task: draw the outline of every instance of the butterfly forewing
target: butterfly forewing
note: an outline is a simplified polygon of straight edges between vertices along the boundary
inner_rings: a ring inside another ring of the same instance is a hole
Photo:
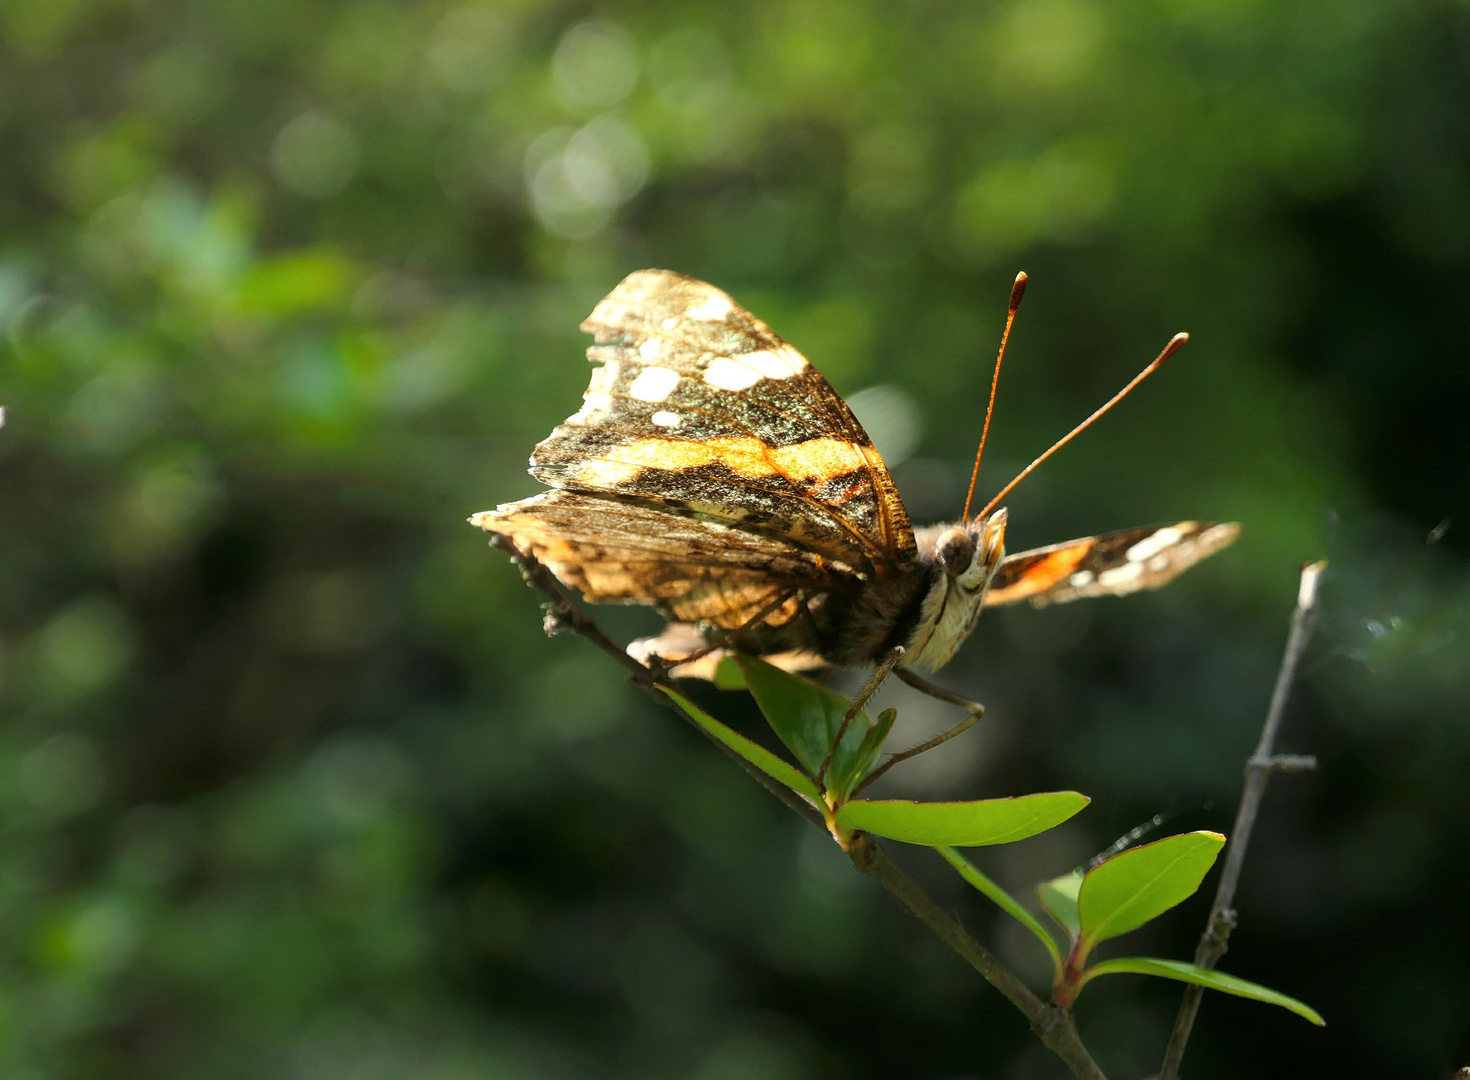
[[[582,328],[596,337],[588,358],[602,364],[594,373],[582,407],[538,446],[532,459],[532,474],[553,487],[629,500],[775,537],[860,573],[908,564],[916,557],[912,530],[887,468],[845,403],[805,358],[717,288],[669,271],[647,270],[630,275],[594,309]]]

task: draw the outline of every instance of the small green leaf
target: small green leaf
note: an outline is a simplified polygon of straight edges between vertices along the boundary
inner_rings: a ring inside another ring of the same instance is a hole
[[[843,717],[852,703],[839,694],[751,656],[737,654],[735,658],[758,705],[776,734],[813,777],[818,773],[841,726]],[[827,787],[836,792],[850,790],[855,780],[855,766],[858,753],[874,723],[865,712],[859,712],[853,719],[831,761]]]
[[[820,806],[822,798],[811,780],[764,748],[736,732],[703,711],[673,690],[664,688],[664,692],[703,728],[728,747],[769,776]]]
[[[858,799],[843,804],[836,812],[837,822],[844,828],[864,831],[904,842],[936,847],[947,846],[965,847],[1001,844],[1021,840],[1051,828],[1079,812],[1090,800],[1077,792],[1064,791],[1009,798],[963,802],[920,803],[906,800],[867,801]]]
[[[845,799],[852,788],[871,771],[878,755],[892,730],[897,714],[896,709],[887,709],[879,715],[878,719],[863,741],[855,755],[852,771],[852,786],[838,794]]]
[[[1036,890],[1042,906],[1057,924],[1065,929],[1074,940],[1079,935],[1081,930],[1077,899],[1084,875],[1079,871],[1073,871],[1037,885]]]
[[[1325,1020],[1315,1010],[1298,1000],[1257,984],[1212,970],[1201,968],[1185,962],[1139,957],[1106,960],[1088,968],[1079,982],[1078,989],[1093,977],[1106,974],[1129,973],[1152,975],[1194,984],[1285,1008],[1319,1026],[1325,1026]]]
[[[739,666],[732,657],[726,656],[720,660],[715,670],[714,682],[717,688],[724,690],[737,690],[747,688],[744,675]]]
[[[1060,975],[1063,967],[1063,958],[1055,940],[1035,917],[1023,907],[1007,892],[951,847],[938,847],[937,851],[956,869],[965,880],[999,906],[1034,934],[1047,950],[1053,962],[1055,971]]]
[[[1078,894],[1078,909],[1086,951],[1098,943],[1137,928],[1195,893],[1226,839],[1216,832],[1199,831],[1166,838],[1125,851],[1087,872]]]

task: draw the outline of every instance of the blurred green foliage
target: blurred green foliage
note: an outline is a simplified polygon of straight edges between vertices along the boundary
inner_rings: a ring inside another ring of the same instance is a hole
[[[1078,822],[977,861],[1012,890],[1065,870],[1159,809],[1212,797],[1191,827],[1225,826],[1269,688],[1301,559],[1332,554],[1326,613],[1282,746],[1319,754],[1321,774],[1275,784],[1246,869],[1229,969],[1311,1001],[1334,1022],[1320,1035],[1248,1003],[1209,999],[1191,1051],[1191,1076],[1436,1074],[1470,1057],[1463,903],[1470,881],[1470,546],[1470,367],[1464,363],[1470,276],[1470,12],[1457,0],[1299,5],[1223,0],[836,3],[825,0],[395,3],[385,0],[5,0],[0,18],[0,568],[0,1071],[15,1077],[696,1078],[1052,1076],[1005,1004],[700,739],[628,693],[610,664],[575,641],[543,639],[533,596],[462,518],[536,489],[522,468],[531,446],[576,406],[587,375],[577,323],[625,271],[667,265],[728,288],[859,401],[917,519],[957,513],[1011,275],[1031,272],[982,484],[990,489],[1120,384],[1180,328],[1194,340],[1163,374],[1010,498],[1016,546],[1175,517],[1240,518],[1243,541],[1163,594],[988,617],[944,681],[991,706],[985,726],[892,778],[928,798],[1078,787],[1096,800]],[[1124,979],[1080,1003],[1083,1034],[1109,1070],[1154,1069],[1176,992]],[[1192,900],[1135,943],[1158,955],[1188,956],[1205,908]],[[897,745],[954,719],[896,690]],[[941,867],[933,881],[982,933],[993,912]],[[1000,951],[1023,967],[1035,944],[995,923]],[[606,625],[629,634],[651,621],[615,610]],[[696,689],[723,717],[750,705]]]

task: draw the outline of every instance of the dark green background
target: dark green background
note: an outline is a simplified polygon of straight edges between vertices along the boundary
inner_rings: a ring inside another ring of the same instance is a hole
[[[981,486],[994,489],[1185,328],[1194,340],[1167,369],[1010,498],[1012,548],[1186,516],[1241,520],[1243,540],[1166,592],[1057,609],[994,612],[941,681],[992,706],[980,731],[891,775],[890,794],[973,797],[1074,786],[1096,800],[1073,825],[977,860],[1023,894],[1157,811],[1194,805],[1171,828],[1226,827],[1272,681],[1301,560],[1331,555],[1325,610],[1281,749],[1321,755],[1320,773],[1274,780],[1239,899],[1242,923],[1224,969],[1304,998],[1328,1016],[1322,1032],[1277,1009],[1208,997],[1187,1076],[1439,1077],[1470,1058],[1470,618],[1470,121],[1470,9],[1450,0],[853,2],[393,3],[386,0],[6,0],[0,13],[0,531],[0,1072],[15,1078],[951,1080],[1059,1075],[1002,999],[695,734],[624,687],[615,666],[578,640],[543,638],[535,599],[464,517],[537,489],[522,469],[532,445],[577,406],[587,375],[577,323],[624,272],[673,267],[728,288],[853,396],[890,450],[914,444],[895,472],[916,519],[957,514],[1011,276],[1031,272]],[[1078,1007],[1085,1038],[1117,1077],[1155,1070],[1177,990],[1128,976],[1094,984]],[[1026,975],[1044,980],[1040,950],[928,858],[911,868]],[[1205,915],[1201,896],[1112,950],[1186,958]],[[897,690],[902,741],[952,716]],[[747,698],[702,691],[706,706],[754,733]],[[606,624],[630,636],[656,620],[618,609]]]

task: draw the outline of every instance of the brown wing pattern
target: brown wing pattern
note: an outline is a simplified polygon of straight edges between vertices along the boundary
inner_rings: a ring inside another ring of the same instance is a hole
[[[996,606],[1028,600],[1036,607],[1088,597],[1121,595],[1162,586],[1193,564],[1231,544],[1239,535],[1239,524],[1186,522],[1132,529],[1072,541],[1010,555],[1002,561],[986,595],[985,606]]]
[[[845,403],[804,358],[718,288],[670,271],[646,270],[631,274],[598,304],[581,328],[596,337],[588,358],[598,362],[581,408],[535,449],[531,473],[551,487],[636,501],[784,540],[860,574],[914,562],[916,551],[911,526],[887,468]]]
[[[553,491],[471,517],[473,525],[510,536],[519,548],[536,557],[560,579],[593,602],[651,604],[670,619],[686,622],[705,621],[724,628],[738,628],[783,594],[802,587],[815,590],[830,586],[831,578],[820,566],[820,559],[789,544],[751,532],[634,503],[564,491]],[[797,613],[794,598],[762,621],[771,626],[783,625]]]

